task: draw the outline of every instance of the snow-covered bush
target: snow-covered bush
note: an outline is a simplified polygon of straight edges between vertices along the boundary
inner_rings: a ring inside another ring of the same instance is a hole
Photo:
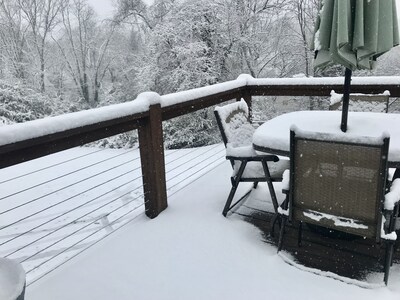
[[[51,97],[47,94],[38,92],[33,89],[22,84],[18,84],[12,85],[0,80],[0,126],[15,123],[19,123],[42,118],[49,116],[53,116],[84,109],[77,100],[71,99],[64,99],[58,96]]]
[[[213,108],[208,108],[200,111],[178,117],[174,119],[163,123],[165,147],[169,149],[174,149],[190,147],[198,147],[208,145],[215,143],[221,142],[221,138],[218,131],[218,127],[213,112]]]
[[[98,147],[114,149],[125,148],[137,148],[138,146],[138,135],[136,130],[134,130],[103,139],[97,141],[92,143],[88,144],[88,146],[92,146],[93,145]]]
[[[40,118],[51,115],[57,109],[53,102],[50,98],[43,94],[36,92],[32,89],[21,86],[13,86],[0,82],[0,116],[3,124],[7,124],[15,122],[23,122]]]

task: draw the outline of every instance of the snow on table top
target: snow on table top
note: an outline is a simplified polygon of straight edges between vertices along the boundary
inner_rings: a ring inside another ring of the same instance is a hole
[[[0,258],[0,300],[15,300],[21,293],[23,289],[25,282],[25,272],[21,266],[21,265],[14,261],[9,259]]]
[[[344,134],[340,129],[341,115],[341,111],[301,111],[299,112],[294,112],[281,115],[266,122],[258,128],[256,130],[253,137],[253,143],[258,146],[282,151],[289,152],[290,138],[290,128],[294,125],[301,130],[328,133],[336,135],[341,139],[355,140],[359,137],[381,137],[385,132],[390,135],[389,156],[389,161],[400,162],[400,114],[391,114],[366,112],[349,112],[348,119],[348,130]]]

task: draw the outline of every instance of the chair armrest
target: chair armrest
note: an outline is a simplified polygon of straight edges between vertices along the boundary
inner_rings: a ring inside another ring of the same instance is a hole
[[[275,155],[260,155],[248,157],[249,156],[238,156],[228,155],[227,154],[226,159],[232,160],[245,161],[272,161],[276,162],[279,161],[279,157]]]
[[[254,149],[252,145],[238,146],[236,146],[236,147],[229,143],[226,146],[226,154],[227,156],[240,157],[244,158],[247,157],[257,157],[257,154]]]

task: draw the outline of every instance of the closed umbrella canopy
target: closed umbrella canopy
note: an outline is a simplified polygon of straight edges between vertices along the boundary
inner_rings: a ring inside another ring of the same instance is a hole
[[[342,65],[346,67],[343,100],[341,129],[345,132],[347,129],[347,121],[351,76],[352,71],[358,69],[372,69],[377,57],[388,51],[393,47],[399,45],[399,31],[395,0],[322,0],[320,10],[316,24],[316,28],[313,41],[313,48],[316,53],[314,64],[314,69],[321,69],[333,65]]]
[[[322,0],[321,4],[322,6],[316,24],[316,30],[314,38],[314,48],[317,52],[316,58],[314,64],[314,68],[324,68],[331,65],[340,64],[351,70],[362,69],[372,69],[375,61],[377,57],[399,44],[399,34],[398,23],[395,0]]]

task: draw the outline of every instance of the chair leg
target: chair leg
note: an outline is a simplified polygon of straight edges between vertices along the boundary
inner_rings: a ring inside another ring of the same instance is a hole
[[[266,178],[268,186],[270,192],[271,198],[274,208],[275,213],[279,212],[278,211],[278,206],[279,206],[276,195],[273,185],[268,167],[266,162],[262,160],[262,164]]]
[[[281,251],[283,244],[283,239],[285,227],[287,219],[286,216],[282,216],[282,219],[280,231],[278,243],[278,248],[277,252]]]
[[[247,192],[239,199],[233,204],[229,205],[231,206],[229,207],[227,212],[229,212],[231,210],[237,205],[241,202],[248,197],[252,190],[251,189]]]
[[[253,188],[256,189],[257,187],[259,182],[257,181],[253,183]]]
[[[234,196],[238,186],[241,178],[243,174],[247,162],[243,161],[241,164],[235,178],[231,178],[232,187],[229,194],[222,213],[225,218],[227,214],[231,207],[230,207]]]
[[[233,185],[231,189],[228,197],[223,210],[223,216],[226,217],[228,210],[229,212],[230,206],[231,204],[235,193],[237,189],[237,185]]]
[[[298,246],[301,247],[302,245],[302,232],[303,222],[300,221],[298,227],[299,225],[298,232]]]
[[[275,214],[271,220],[270,236],[273,237],[275,237],[275,227],[276,223],[279,223],[280,226],[280,216],[279,214]]]
[[[386,244],[385,262],[384,269],[384,279],[385,285],[387,285],[389,276],[389,270],[392,262],[393,250],[393,241],[387,241]]]
[[[281,222],[282,221],[282,217],[279,213],[275,213],[274,217],[272,218],[271,223],[270,236],[273,237],[275,236],[275,226],[277,222],[281,228],[282,225]],[[289,202],[288,195],[286,195],[285,199],[280,206],[284,209],[287,210],[288,206],[288,200]]]

